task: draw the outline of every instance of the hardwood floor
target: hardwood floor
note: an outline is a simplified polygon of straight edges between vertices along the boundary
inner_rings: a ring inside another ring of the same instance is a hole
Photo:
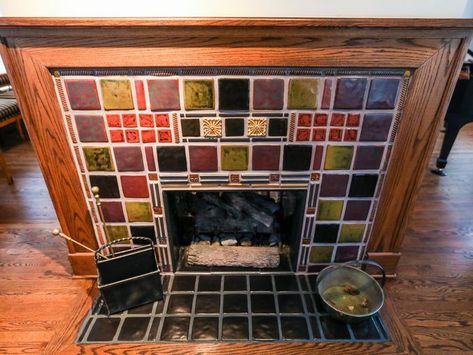
[[[5,177],[0,176],[0,353],[14,354],[19,353],[66,353],[91,352],[124,353],[123,348],[104,346],[79,348],[72,345],[83,312],[88,308],[95,291],[91,280],[71,279],[66,248],[62,240],[52,238],[48,232],[58,224],[32,149],[28,142],[4,149],[5,157],[11,166],[15,181],[13,186],[7,185]],[[447,168],[448,177],[439,177],[427,172],[415,208],[411,216],[396,280],[390,280],[387,285],[387,292],[397,314],[408,328],[416,343],[416,347],[408,345],[413,353],[420,347],[425,354],[458,353],[473,353],[473,124],[463,129],[452,151]],[[204,353],[214,351],[210,346],[184,348],[173,346],[154,348],[159,354],[189,351]],[[282,351],[272,346],[242,347],[238,352],[226,347],[219,352],[245,353],[249,352],[274,353]],[[318,348],[294,345],[283,353],[313,353]],[[356,348],[339,347],[338,352],[357,352]],[[139,353],[139,346],[129,346],[126,353]],[[438,155],[439,141],[431,163]],[[335,353],[336,348],[324,349],[328,353]]]

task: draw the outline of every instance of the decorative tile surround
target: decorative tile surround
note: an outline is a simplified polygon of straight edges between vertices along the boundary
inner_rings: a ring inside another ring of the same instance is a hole
[[[296,272],[316,272],[329,263],[361,258],[364,254],[394,139],[408,78],[403,71],[365,71],[259,68],[245,69],[211,68],[207,69],[131,70],[56,70],[54,79],[71,147],[75,152],[78,173],[83,176],[83,192],[93,210],[90,187],[96,185],[100,187],[105,217],[111,239],[135,235],[149,236],[157,241],[159,262],[165,272],[172,272],[172,266],[163,201],[163,191],[206,189],[221,187],[239,189],[307,189],[306,212],[301,231],[301,242]],[[97,232],[99,243],[104,243],[103,236]]]

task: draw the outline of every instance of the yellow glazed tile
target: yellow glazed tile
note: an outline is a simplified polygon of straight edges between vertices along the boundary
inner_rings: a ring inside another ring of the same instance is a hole
[[[103,102],[105,110],[129,110],[134,108],[131,90],[131,84],[129,80],[116,80],[102,79],[100,81],[102,92]]]

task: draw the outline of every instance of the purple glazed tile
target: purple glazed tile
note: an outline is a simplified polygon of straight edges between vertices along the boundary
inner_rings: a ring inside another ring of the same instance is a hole
[[[105,221],[108,222],[125,222],[125,219],[122,206],[122,203],[117,201],[112,201],[114,202],[102,202],[101,204],[104,217]]]
[[[280,154],[280,146],[260,145],[253,146],[252,163],[253,170],[279,170]]]
[[[138,147],[114,147],[114,153],[118,171],[143,171],[144,167],[141,149]]]
[[[383,142],[387,140],[389,133],[393,116],[389,113],[371,113],[364,116],[362,128],[360,136],[360,141],[381,141]]]
[[[364,94],[367,83],[367,79],[363,78],[342,78],[337,80],[337,85],[334,106],[335,109],[361,109],[363,105]]]
[[[150,171],[156,171],[156,165],[154,155],[154,148],[149,146],[148,145],[145,149],[146,159],[149,172]]]
[[[106,133],[104,121],[103,117],[100,115],[75,115],[74,117],[80,141],[83,142],[107,142],[108,138]]]
[[[120,176],[123,194],[123,196],[131,198],[144,198],[149,197],[148,184],[146,176]]]
[[[379,169],[380,167],[384,151],[384,146],[358,146],[356,150],[355,160],[354,165],[354,170],[375,169]]]
[[[254,109],[271,109],[278,110],[283,108],[284,98],[284,81],[281,79],[255,79],[253,83],[254,84],[253,93],[253,105]]]
[[[323,94],[322,98],[321,107],[323,109],[329,109],[330,107],[332,91],[332,80],[330,79],[325,79],[324,86]]]
[[[94,79],[87,80],[65,80],[65,85],[71,108],[74,110],[101,110],[96,83]]]
[[[394,108],[399,85],[401,80],[398,79],[373,79],[370,86],[366,108],[369,109],[390,109]]]
[[[371,200],[348,200],[346,206],[344,218],[345,221],[361,221],[367,219],[371,203]]]
[[[154,80],[148,80],[148,87],[151,110],[155,111],[170,110],[176,110],[180,109],[179,94],[179,84],[178,80],[174,79],[158,79]]]
[[[359,246],[339,246],[336,251],[335,258],[335,262],[344,262],[348,261],[355,260],[357,259],[358,255]]]
[[[189,150],[190,168],[192,172],[203,172],[216,171],[218,170],[217,151],[217,147],[209,146],[189,146]]]
[[[348,183],[349,175],[339,174],[323,174],[321,188],[320,192],[320,196],[325,197],[342,197],[346,195],[347,187]]]

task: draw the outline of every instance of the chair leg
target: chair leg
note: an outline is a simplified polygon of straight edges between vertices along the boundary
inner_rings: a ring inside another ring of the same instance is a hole
[[[26,139],[25,136],[21,121],[22,121],[22,117],[20,115],[16,121],[16,123],[17,129],[21,139],[24,141]]]
[[[0,167],[4,172],[6,176],[7,181],[9,185],[13,184],[13,177],[11,172],[9,168],[3,155],[3,153],[0,148]]]

